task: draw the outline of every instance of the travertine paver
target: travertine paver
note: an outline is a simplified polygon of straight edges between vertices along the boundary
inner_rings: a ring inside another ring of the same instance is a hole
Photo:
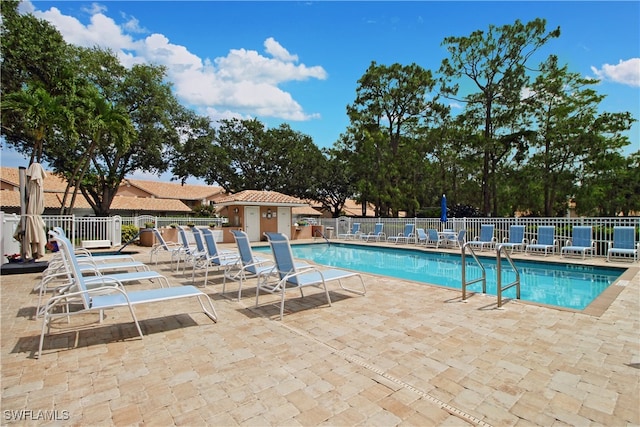
[[[33,318],[38,295],[31,291],[40,275],[1,276],[1,363],[3,425],[35,425],[67,422],[77,425],[279,425],[441,425],[640,425],[640,312],[640,277],[637,264],[619,263],[632,269],[624,276],[625,282],[583,313],[554,309],[510,300],[503,310],[495,310],[495,297],[475,295],[463,304],[458,291],[376,276],[366,276],[368,292],[365,297],[340,292],[330,286],[333,306],[329,307],[321,293],[309,290],[304,299],[294,292],[287,296],[284,321],[279,322],[278,296],[261,296],[261,306],[254,309],[255,289],[251,280],[245,285],[241,302],[234,301],[236,287],[230,284],[228,297],[221,295],[221,274],[214,275],[205,291],[213,298],[220,321],[211,323],[195,301],[178,301],[135,307],[146,338],[139,339],[126,310],[109,310],[102,325],[96,323],[96,316],[71,317],[74,325],[85,325],[81,330],[66,331],[64,321],[53,328],[54,335],[46,338],[42,360],[33,359],[42,323]],[[166,263],[157,266],[175,285],[190,284],[190,275],[175,274]],[[148,261],[147,248],[139,248],[138,260]],[[142,282],[130,288],[156,286]]]

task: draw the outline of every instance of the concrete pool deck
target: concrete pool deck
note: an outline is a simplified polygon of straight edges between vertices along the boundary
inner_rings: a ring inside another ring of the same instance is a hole
[[[297,292],[288,292],[284,320],[279,322],[279,297],[264,294],[255,309],[255,281],[245,283],[241,302],[236,301],[237,283],[227,284],[227,295],[222,295],[222,273],[215,273],[204,290],[212,298],[220,320],[215,324],[202,313],[195,299],[135,307],[145,338],[139,339],[126,309],[108,310],[104,324],[97,324],[97,315],[71,317],[72,325],[87,325],[83,330],[66,332],[65,322],[58,323],[46,340],[41,360],[34,359],[42,323],[34,317],[38,296],[33,290],[40,274],[1,276],[1,368],[3,425],[71,424],[76,425],[300,425],[365,426],[556,425],[640,425],[640,276],[638,263],[622,262],[607,263],[596,257],[589,264],[629,268],[594,313],[556,309],[510,300],[498,311],[495,296],[472,295],[465,304],[460,301],[461,291],[365,274],[368,293],[363,297],[343,292],[329,284],[333,305],[329,307],[320,290],[310,289],[303,300]],[[156,268],[168,276],[173,286],[190,283],[190,275],[176,274],[162,261]],[[138,260],[149,262],[148,248],[136,247]],[[527,259],[554,261],[558,257],[531,256]],[[133,289],[156,286],[147,282],[128,286]],[[196,284],[202,284],[204,275],[196,275]],[[579,259],[562,260],[579,263]]]

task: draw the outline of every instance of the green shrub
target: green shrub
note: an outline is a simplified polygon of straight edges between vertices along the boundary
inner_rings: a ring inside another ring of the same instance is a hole
[[[128,242],[131,240],[138,234],[139,230],[135,225],[123,225],[121,229],[121,236],[122,242]]]

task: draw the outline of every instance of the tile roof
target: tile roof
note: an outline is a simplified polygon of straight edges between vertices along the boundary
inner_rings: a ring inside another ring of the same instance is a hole
[[[221,205],[246,204],[278,205],[283,206],[295,206],[306,205],[306,202],[300,199],[277,192],[271,191],[245,190],[238,193],[232,194],[222,198],[215,203]]]
[[[18,191],[4,190],[0,192],[0,206],[4,207],[19,208],[20,206],[20,192]],[[44,205],[45,209],[59,209],[62,204],[63,193],[50,193],[44,192]],[[80,193],[76,198],[75,204],[75,208],[80,209],[91,209],[90,205]],[[70,195],[67,199],[67,205],[68,207],[71,197]]]
[[[357,202],[352,199],[347,199],[343,209],[347,216],[353,216],[362,217],[362,204]],[[367,204],[366,215],[364,216],[371,217],[375,217],[375,210],[372,204]]]
[[[146,198],[117,196],[115,196],[110,207],[112,211],[122,210],[131,211],[147,211],[170,212],[183,212],[187,213],[193,210],[180,200],[172,199]]]
[[[51,171],[46,171],[47,176],[44,181],[44,192],[65,192],[67,181]],[[15,167],[0,167],[0,180],[19,188],[19,170]]]
[[[183,212],[187,213],[193,211],[189,207],[179,200],[171,199],[144,198],[132,197],[116,196],[113,201],[110,207],[111,211],[145,211],[168,212]],[[6,191],[0,191],[0,206],[5,207],[20,208],[20,196],[19,191]],[[63,195],[59,193],[45,193],[44,198],[45,209],[60,209]],[[75,208],[80,209],[91,209],[90,205],[81,194],[75,201]],[[67,206],[70,200],[68,198]]]
[[[182,184],[174,182],[165,182],[134,179],[125,179],[126,182],[158,198],[165,199],[198,200],[204,199],[224,193],[224,188],[205,185]]]
[[[300,216],[300,215],[309,216],[321,216],[322,214],[321,212],[317,210],[310,206],[303,206],[299,207],[293,207],[292,210],[292,214]]]

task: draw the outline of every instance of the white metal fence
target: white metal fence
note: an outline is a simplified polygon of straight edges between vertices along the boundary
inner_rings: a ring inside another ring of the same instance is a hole
[[[596,243],[596,256],[606,256],[608,244],[612,239],[614,226],[633,226],[636,230],[636,240],[640,242],[640,217],[611,217],[603,218],[599,217],[571,218],[529,218],[449,218],[446,223],[442,223],[439,218],[364,218],[342,217],[336,219],[322,218],[321,223],[325,229],[325,235],[329,236],[326,229],[331,227],[333,237],[350,232],[353,223],[360,223],[360,232],[367,233],[373,231],[376,223],[384,223],[383,230],[387,236],[397,235],[403,231],[405,224],[410,223],[414,224],[414,228],[434,229],[438,230],[451,229],[455,231],[466,230],[466,240],[472,240],[479,235],[482,224],[493,224],[495,228],[495,236],[500,243],[509,236],[510,225],[525,225],[525,238],[529,241],[537,237],[537,227],[542,226],[555,226],[555,238],[561,246],[571,238],[572,228],[576,226],[591,226],[593,230],[593,238]]]
[[[508,237],[510,225],[525,225],[525,238],[529,241],[537,237],[537,226],[555,226],[556,239],[562,246],[571,236],[572,226],[591,226],[596,244],[596,255],[605,256],[608,243],[612,238],[613,226],[632,226],[636,228],[636,239],[640,241],[640,217],[582,218],[451,218],[445,223],[441,223],[439,218],[363,218],[341,217],[339,218],[323,218],[318,222],[325,228],[325,235],[329,237],[328,231],[331,227],[332,238],[350,231],[353,223],[361,223],[360,232],[367,233],[373,230],[376,223],[384,223],[383,230],[387,236],[397,235],[404,230],[405,223],[413,223],[415,228],[452,229],[456,231],[463,229],[467,231],[466,240],[471,240],[479,234],[481,224],[493,224],[498,242]],[[220,227],[223,218],[168,217],[139,216],[135,217],[77,217],[73,215],[63,216],[47,215],[43,217],[47,228],[62,227],[75,245],[80,245],[82,240],[108,240],[112,247],[122,246],[122,225],[134,225],[139,228],[152,221],[156,227],[164,227],[173,224],[206,226],[214,223]],[[2,244],[3,254],[20,252],[15,250],[16,244],[12,237],[20,220],[20,215],[2,213]]]

